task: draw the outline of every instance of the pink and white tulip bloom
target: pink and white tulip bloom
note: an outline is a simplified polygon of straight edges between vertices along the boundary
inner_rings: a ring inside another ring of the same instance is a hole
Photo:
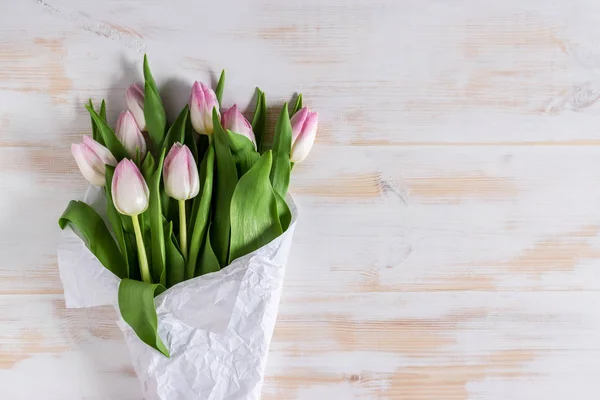
[[[106,165],[110,165],[115,166],[117,163],[116,159],[108,149],[88,136],[83,136],[83,142],[80,144],[72,144],[71,150],[77,164],[82,174],[91,184],[99,186],[105,186],[105,181]]]
[[[318,119],[318,113],[309,111],[308,107],[304,107],[293,115],[290,121],[292,128],[292,146],[290,158],[290,161],[296,163],[303,161],[309,153],[314,143],[317,131]]]
[[[165,186],[165,191],[168,196],[178,200],[187,200],[196,196],[199,191],[199,182],[198,169],[192,154],[190,150],[187,146],[177,142],[173,145],[165,159],[163,169],[164,182]]]
[[[126,101],[128,110],[131,112],[135,120],[140,131],[145,131],[147,130],[144,112],[144,90],[139,84],[133,84],[127,88],[126,95]]]
[[[193,85],[190,96],[189,103],[191,121],[195,131],[201,134],[210,135],[213,133],[213,123],[212,116],[213,110],[215,107],[219,116],[219,106],[215,92],[208,86],[200,82],[196,81]]]
[[[249,122],[239,111],[235,104],[230,108],[223,112],[221,120],[223,127],[231,131],[247,137],[254,145],[256,149],[256,141],[255,136],[252,129],[252,126]]]
[[[128,159],[123,159],[117,165],[115,169],[111,187],[111,192],[115,208],[122,214],[130,216],[135,216],[140,214],[147,209],[149,202],[149,189],[140,171],[134,162]]]
[[[144,137],[137,124],[133,115],[130,111],[126,110],[121,113],[117,121],[116,126],[115,133],[117,137],[123,145],[130,158],[135,159],[137,150],[139,148],[140,155],[143,159],[147,151],[146,142]]]

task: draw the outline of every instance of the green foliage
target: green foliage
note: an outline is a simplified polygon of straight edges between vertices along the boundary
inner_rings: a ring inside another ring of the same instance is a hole
[[[83,237],[87,246],[90,250],[106,268],[122,279],[128,276],[126,262],[117,245],[110,233],[103,220],[93,208],[84,202],[72,200],[69,204],[59,220],[59,225],[63,230],[68,223],[71,223]]]
[[[165,110],[148,63],[147,57],[144,55],[144,69],[145,87],[144,94],[144,114],[149,135],[156,149],[161,147],[165,134],[165,130],[167,123]]]
[[[102,139],[103,144],[109,149],[118,162],[124,158],[128,158],[127,153],[125,149],[115,134],[113,130],[107,123],[93,108],[90,101],[90,105],[86,105],[86,108],[89,112],[96,128],[98,137]]]
[[[290,155],[292,139],[292,130],[288,111],[287,102],[283,107],[275,127],[275,133],[273,145],[273,162],[271,170],[270,177],[274,189],[284,200],[289,186],[291,170]]]
[[[302,108],[302,95],[303,94],[299,93],[296,99],[296,101],[293,109],[291,114],[292,116]]]
[[[163,150],[156,169],[148,185],[150,193],[149,204],[148,210],[149,214],[151,238],[151,246],[152,264],[151,273],[153,281],[166,285],[166,276],[165,265],[166,261],[164,232],[160,193],[160,184],[162,173],[162,169],[165,156],[165,150]]]
[[[118,297],[119,309],[122,317],[135,332],[141,340],[169,358],[169,352],[159,336],[157,331],[158,323],[156,311],[154,303],[154,297],[165,290],[164,286],[157,283],[154,284],[128,279],[121,280],[118,291]]]
[[[184,258],[178,246],[177,245],[175,236],[173,232],[173,223],[169,222],[165,233],[165,247],[166,251],[167,279],[167,287],[171,287],[179,283],[185,279],[185,267],[186,267]]]
[[[221,267],[225,267],[227,265],[229,250],[230,228],[230,206],[231,200],[238,178],[236,166],[229,146],[229,142],[226,131],[222,127],[215,109],[213,111],[214,135],[213,142],[215,150],[216,166],[215,191],[214,193],[215,199],[213,203],[214,211],[214,219],[211,232],[212,246]]]
[[[276,199],[269,177],[272,161],[272,154],[269,150],[260,159],[240,180],[235,189],[231,202],[231,241],[229,262],[253,251],[270,242],[282,233],[282,228],[279,222]]]
[[[190,223],[190,249],[187,262],[186,278],[189,279],[195,276],[197,266],[198,256],[207,235],[209,225],[210,211],[213,191],[214,169],[214,147],[211,146],[208,150],[200,168],[200,183],[201,185],[199,193],[194,202],[194,209]]]
[[[225,70],[222,70],[215,92],[215,93],[220,107],[222,103],[222,98],[224,89],[225,79]]]
[[[264,93],[258,87],[256,90],[256,106],[255,111],[252,122],[252,128],[256,139],[258,152],[262,153],[264,148],[263,139],[264,141],[264,135],[266,128],[267,113],[266,98]]]

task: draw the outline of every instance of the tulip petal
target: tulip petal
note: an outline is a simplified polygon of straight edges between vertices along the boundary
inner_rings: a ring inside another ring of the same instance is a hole
[[[293,142],[290,158],[291,162],[295,163],[303,161],[308,155],[314,143],[316,136],[318,124],[318,112],[308,112],[303,122],[302,128],[299,134]]]
[[[111,187],[111,191],[115,208],[122,214],[131,216],[140,214],[146,210],[148,206],[149,196],[149,189],[141,173],[135,164],[130,159],[123,159],[116,167]]]
[[[116,135],[126,150],[130,158],[135,158],[137,154],[137,149],[139,148],[140,155],[143,159],[147,151],[145,139],[138,127],[134,117],[130,111],[126,110],[121,113],[117,121],[116,128]]]
[[[292,128],[292,143],[296,141],[297,138],[300,134],[303,128],[306,119],[308,115],[309,111],[307,107],[303,107],[291,117],[290,121]]]
[[[189,105],[192,125],[195,131],[201,134],[209,135],[213,133],[212,111],[215,107],[219,115],[219,104],[215,92],[209,87],[200,82],[196,81],[193,85],[190,95]]]
[[[74,158],[84,178],[94,185],[103,186],[104,172],[99,165],[105,166],[101,162],[100,158],[95,155],[85,144],[72,144],[71,149]]]
[[[105,175],[106,169],[105,165],[116,165],[116,160],[110,151],[99,143],[87,136],[83,136],[83,142],[80,144],[72,144],[71,151],[82,174],[88,181],[94,185],[101,186],[105,186]]]
[[[192,155],[190,151],[188,150],[186,157],[188,172],[188,176],[190,184],[190,192],[188,198],[192,198],[198,195],[200,187],[198,169]]]
[[[139,129],[142,131],[146,131],[146,123],[144,113],[144,91],[138,84],[134,84],[129,86],[126,92],[126,97],[127,107],[134,117]]]
[[[256,147],[256,141],[255,136],[252,130],[252,126],[249,122],[239,111],[235,104],[230,108],[223,112],[222,118],[222,124],[223,128],[247,137]]]
[[[108,165],[114,166],[118,163],[115,158],[110,151],[99,143],[88,136],[83,136],[83,144],[92,150],[102,162],[103,164]]]
[[[187,200],[197,195],[199,190],[199,180],[197,168],[192,154],[187,146],[177,142],[172,147],[167,156],[163,167],[163,171],[165,187],[165,191],[168,196],[178,200]]]

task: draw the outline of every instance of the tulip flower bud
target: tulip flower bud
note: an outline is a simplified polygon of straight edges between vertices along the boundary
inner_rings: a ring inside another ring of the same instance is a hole
[[[178,200],[187,200],[196,196],[199,191],[199,179],[197,166],[190,150],[187,146],[180,143],[175,143],[170,150],[164,161],[163,171],[165,191],[168,196]]]
[[[126,101],[128,109],[132,113],[135,120],[140,131],[147,131],[144,110],[144,89],[137,84],[133,84],[127,88],[126,95]]]
[[[130,111],[123,111],[117,120],[115,133],[127,152],[130,158],[135,159],[138,147],[142,159],[145,155],[147,150],[145,138],[139,129],[133,115]]]
[[[223,113],[221,120],[222,124],[224,128],[247,137],[254,145],[256,149],[256,140],[251,125],[248,121],[238,110],[237,105],[234,104],[232,107],[225,111]]]
[[[116,209],[122,214],[131,216],[135,216],[142,213],[147,209],[149,202],[149,189],[140,171],[133,161],[126,159],[122,159],[117,165],[115,169],[111,187],[112,198]]]
[[[190,113],[192,125],[195,131],[201,134],[210,135],[213,133],[213,127],[212,112],[215,107],[217,110],[217,114],[219,114],[219,106],[215,92],[209,87],[200,82],[196,81],[193,85],[191,92],[189,103]]]
[[[108,149],[88,136],[83,136],[83,143],[79,144],[72,144],[71,151],[82,174],[92,185],[105,186],[105,179],[106,165],[117,165],[116,159]]]
[[[318,113],[309,111],[307,107],[304,107],[293,115],[290,121],[292,128],[292,146],[290,158],[290,161],[295,163],[303,161],[306,158],[312,147],[316,136],[318,121]]]

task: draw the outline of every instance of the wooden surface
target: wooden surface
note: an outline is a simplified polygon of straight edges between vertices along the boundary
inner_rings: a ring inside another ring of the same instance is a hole
[[[272,0],[199,2],[190,0],[140,1],[1,0],[0,13],[0,388],[0,399],[102,400],[142,398],[113,309],[66,310],[54,254],[60,232],[56,222],[69,199],[81,197],[86,186],[70,154],[70,144],[91,131],[83,103],[106,98],[112,123],[124,105],[124,88],[141,77],[141,57],[146,51],[172,116],[185,104],[193,79],[209,81],[224,67],[229,72],[224,101],[252,109],[252,92],[257,84],[266,91],[269,104],[279,106],[300,90],[307,104],[320,112],[320,135],[309,159],[294,169],[292,189],[301,211],[267,369],[263,399],[342,400],[363,399],[458,400],[600,399],[600,272],[600,64],[600,3],[592,0],[521,1],[351,0],[276,1]]]

